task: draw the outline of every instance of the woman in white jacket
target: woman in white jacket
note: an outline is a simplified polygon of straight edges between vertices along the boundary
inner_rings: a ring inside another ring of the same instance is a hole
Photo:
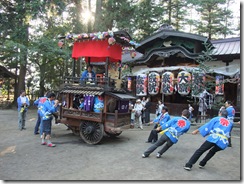
[[[133,109],[132,110],[133,115],[134,113],[135,119],[134,117],[135,123],[136,125],[138,121],[138,128],[143,129],[142,120],[142,111],[144,108],[142,104],[140,99],[137,99]]]

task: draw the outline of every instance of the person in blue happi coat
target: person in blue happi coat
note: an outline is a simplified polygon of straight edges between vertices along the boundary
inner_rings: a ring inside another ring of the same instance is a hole
[[[87,70],[83,71],[85,72],[82,72],[80,80],[81,84],[89,82],[87,83],[91,83],[95,82],[96,74],[92,69],[93,69],[93,66],[92,65],[88,65],[87,68]]]
[[[148,143],[153,143],[157,141],[158,139],[158,133],[162,131],[160,127],[161,126],[166,122],[170,120],[170,116],[168,112],[168,108],[165,106],[163,106],[161,112],[154,120],[149,123],[150,124],[154,124],[154,128],[152,129],[150,133],[147,141],[145,142]]]
[[[180,136],[187,132],[190,128],[191,122],[188,120],[189,116],[189,112],[186,108],[182,111],[182,115],[179,117],[175,117],[170,120],[167,122],[162,124],[161,129],[162,131],[160,132],[162,135],[157,142],[150,147],[142,154],[142,158],[146,158],[147,157],[155,150],[160,146],[166,143],[163,148],[159,151],[158,152],[156,156],[158,158],[160,158],[163,153],[167,151],[170,147],[177,143]]]
[[[218,117],[213,118],[207,123],[192,132],[193,136],[199,132],[203,137],[208,136],[206,140],[195,152],[187,163],[185,164],[184,169],[189,171],[193,168],[192,167],[197,161],[204,152],[208,151],[208,152],[205,157],[201,160],[199,164],[199,168],[203,168],[210,159],[214,156],[216,152],[223,150],[228,146],[229,142],[228,143],[229,134],[231,130],[233,125],[227,118],[227,111],[224,109],[222,109]]]
[[[226,110],[228,114],[227,113],[227,118],[232,124],[234,123],[235,113],[235,108],[233,107],[233,103],[231,101],[227,100],[225,103]],[[230,132],[230,137],[228,139],[229,143],[228,147],[232,147],[231,140],[231,134],[232,128]]]

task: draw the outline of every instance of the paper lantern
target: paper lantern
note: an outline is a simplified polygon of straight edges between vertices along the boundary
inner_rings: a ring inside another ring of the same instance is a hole
[[[189,72],[185,71],[180,71],[182,72],[179,72],[177,77],[178,85],[178,93],[182,95],[188,95],[190,93],[190,89],[191,75]]]
[[[198,95],[203,92],[205,88],[205,84],[206,78],[205,73],[201,72],[195,72],[193,73],[192,74],[192,95],[194,96]]]
[[[220,75],[218,75],[217,74],[216,79],[215,94],[218,95],[224,95],[224,76]]]
[[[150,72],[148,76],[148,93],[151,95],[155,95],[159,93],[160,87],[160,75],[156,72]]]
[[[147,94],[147,81],[148,83],[147,75],[145,74],[138,74],[136,80],[136,96],[146,96]]]
[[[162,78],[161,89],[163,94],[166,95],[172,95],[174,91],[174,74],[171,72],[166,72],[162,74]]]
[[[127,80],[127,89],[128,91],[132,91],[132,81],[131,77],[128,77]]]
[[[108,40],[109,45],[114,45],[116,41],[113,37],[110,37]]]

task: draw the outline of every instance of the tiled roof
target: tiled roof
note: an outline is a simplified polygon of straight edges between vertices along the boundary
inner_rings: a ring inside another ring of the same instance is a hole
[[[59,93],[67,93],[78,94],[82,94],[97,95],[101,95],[105,92],[101,91],[97,91],[89,90],[75,89],[64,89]]]
[[[228,54],[228,56],[235,55],[235,58],[232,59],[234,59],[241,58],[237,55],[240,55],[240,37],[236,37],[238,38],[231,38],[216,40],[211,40],[211,42],[213,45],[214,46],[213,53],[212,55],[218,57],[226,57]],[[134,61],[138,61],[137,62],[143,58],[144,56],[144,55],[138,52],[136,52],[136,57],[133,59],[131,58],[130,53],[124,53],[122,56],[122,62],[125,63],[129,63]]]
[[[240,37],[236,38],[230,38],[218,40],[211,40],[211,42],[215,48],[213,51],[213,55],[233,55],[240,54]]]
[[[128,94],[114,93],[113,93],[107,92],[109,93],[105,93],[112,96],[118,99],[123,100],[135,99],[137,98],[133,96]]]

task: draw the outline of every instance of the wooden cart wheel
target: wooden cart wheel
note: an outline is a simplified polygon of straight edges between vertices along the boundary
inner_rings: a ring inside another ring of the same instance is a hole
[[[105,131],[106,134],[111,137],[115,137],[119,136],[122,132],[113,134],[109,132],[107,132]]]
[[[91,144],[96,144],[100,142],[103,137],[104,129],[104,127],[102,123],[93,122],[89,121],[84,121],[80,123],[80,135],[81,137],[86,143]]]

